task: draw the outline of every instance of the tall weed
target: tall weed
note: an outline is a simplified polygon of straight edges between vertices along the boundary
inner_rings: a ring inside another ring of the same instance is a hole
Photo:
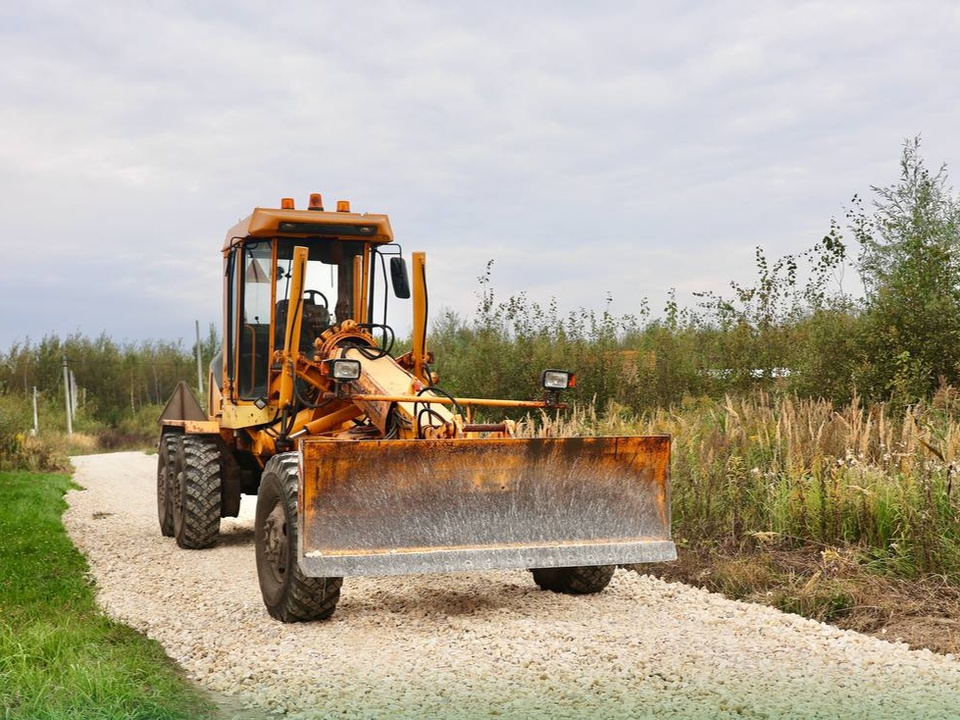
[[[579,406],[566,417],[552,416],[528,421],[526,430],[560,436],[667,433],[673,437],[672,498],[675,535],[680,543],[745,547],[773,540],[789,547],[814,543],[828,547],[858,547],[866,564],[902,575],[937,573],[960,578],[960,501],[953,483],[960,444],[960,427],[956,416],[933,403],[898,412],[884,403],[866,406],[857,400],[836,408],[831,402],[758,392],[749,396],[692,400],[678,406],[635,414],[616,404],[600,414],[595,405]]]

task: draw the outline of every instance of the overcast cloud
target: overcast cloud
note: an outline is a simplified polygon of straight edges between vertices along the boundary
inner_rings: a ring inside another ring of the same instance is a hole
[[[501,298],[522,291],[541,303],[556,297],[561,309],[602,308],[609,293],[617,313],[636,312],[645,297],[657,313],[670,287],[689,305],[692,290],[723,290],[730,280],[750,281],[756,244],[773,256],[805,250],[824,234],[854,193],[895,182],[903,139],[922,133],[922,153],[930,167],[960,162],[960,4],[947,1],[743,2],[177,2],[15,0],[0,5],[0,185],[3,261],[0,265],[0,350],[17,340],[77,332],[129,340],[193,338],[194,321],[220,324],[220,246],[227,228],[256,206],[276,206],[284,195],[304,206],[309,192],[321,191],[328,205],[346,197],[356,211],[387,212],[404,251],[427,250],[431,305],[470,314],[487,260],[494,260],[493,285]]]

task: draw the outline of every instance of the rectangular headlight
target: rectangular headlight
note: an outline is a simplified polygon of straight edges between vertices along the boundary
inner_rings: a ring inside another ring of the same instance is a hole
[[[353,359],[340,359],[330,359],[323,362],[323,374],[339,382],[356,380],[361,376],[361,365],[360,361]]]
[[[565,371],[548,369],[544,371],[541,376],[541,384],[544,389],[549,390],[564,390],[573,386],[575,382],[573,373]]]

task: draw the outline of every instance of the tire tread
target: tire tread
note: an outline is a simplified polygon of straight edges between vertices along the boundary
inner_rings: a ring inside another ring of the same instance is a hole
[[[600,592],[608,585],[614,574],[616,566],[612,565],[602,566],[582,566],[559,568],[544,568],[531,570],[534,580],[541,589],[559,593],[580,595]]]
[[[214,439],[198,435],[184,435],[179,449],[182,453],[182,471],[175,484],[175,490],[181,495],[180,523],[175,522],[175,534],[178,545],[186,549],[205,549],[215,544],[219,533],[221,513],[221,489],[220,448]]]
[[[179,436],[174,432],[163,432],[159,442],[158,454],[157,489],[158,517],[162,535],[166,537],[174,537],[173,497],[175,465]]]

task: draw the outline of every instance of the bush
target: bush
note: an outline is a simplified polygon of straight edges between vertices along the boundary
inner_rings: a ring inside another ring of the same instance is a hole
[[[30,406],[20,397],[9,395],[0,395],[0,470],[18,468],[29,430],[32,426]]]

